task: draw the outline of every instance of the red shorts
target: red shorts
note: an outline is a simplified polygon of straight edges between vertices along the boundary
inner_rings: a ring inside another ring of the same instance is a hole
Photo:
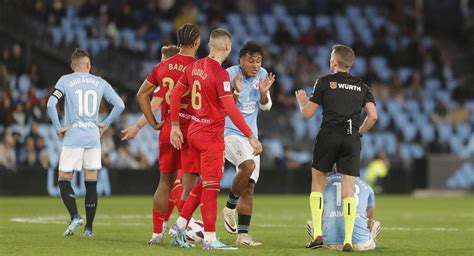
[[[172,173],[176,171],[180,168],[180,151],[175,149],[173,145],[170,142],[170,137],[171,125],[164,124],[160,132],[159,141],[159,164],[160,172],[165,173]]]
[[[225,157],[224,159],[224,149],[225,149],[223,136],[209,133],[201,134],[194,134],[188,137],[188,142],[190,149],[190,154],[191,158],[195,160],[195,168],[198,169],[202,180],[205,181],[220,181],[223,175]]]
[[[160,133],[159,144],[159,161],[160,171],[164,173],[171,173],[179,169],[178,175],[178,179],[180,179],[183,173],[198,173],[198,170],[194,166],[194,159],[191,157],[189,157],[189,146],[186,139],[187,135],[187,127],[182,130],[184,141],[183,146],[181,150],[176,150],[170,142],[170,138],[171,126],[166,124],[162,128]]]

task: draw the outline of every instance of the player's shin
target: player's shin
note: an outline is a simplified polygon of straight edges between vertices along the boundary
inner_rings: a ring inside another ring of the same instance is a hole
[[[189,222],[194,212],[197,208],[201,202],[201,200],[203,189],[202,183],[199,183],[199,184],[195,186],[191,192],[189,194],[183,206],[180,216],[177,221],[178,227],[181,228],[185,228]]]
[[[315,241],[318,236],[322,236],[322,222],[323,204],[324,200],[323,199],[323,193],[319,192],[312,192],[310,195],[310,203],[311,215],[313,223],[313,231],[314,229],[313,238]]]
[[[343,213],[344,217],[345,235],[344,244],[351,244],[352,246],[352,236],[355,222],[356,212],[356,201],[354,197],[348,197],[343,199]]]
[[[71,181],[69,180],[58,180],[58,185],[60,189],[61,199],[62,197],[63,202],[67,209],[70,215],[71,219],[71,220],[75,217],[79,215],[77,209],[76,200],[76,196],[73,189],[71,185]]]
[[[203,218],[204,226],[204,241],[207,243],[212,243],[217,238],[215,233],[216,229],[217,207],[217,199],[220,189],[220,185],[216,182],[211,182],[213,183],[204,184],[201,199],[201,213]]]
[[[98,200],[97,187],[97,180],[85,180],[86,193],[85,198],[86,221],[86,228],[88,228],[92,230],[92,227],[96,212]]]

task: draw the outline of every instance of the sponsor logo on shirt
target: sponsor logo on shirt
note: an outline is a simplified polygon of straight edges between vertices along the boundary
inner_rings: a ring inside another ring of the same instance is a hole
[[[360,86],[353,85],[349,84],[345,84],[333,82],[330,83],[330,87],[333,89],[336,89],[332,87],[333,85],[331,83],[334,83],[338,85],[336,86],[340,88],[338,89],[343,89],[355,91],[361,92],[362,90]]]
[[[232,91],[231,90],[230,82],[228,81],[224,81],[223,83],[224,91],[228,92]]]

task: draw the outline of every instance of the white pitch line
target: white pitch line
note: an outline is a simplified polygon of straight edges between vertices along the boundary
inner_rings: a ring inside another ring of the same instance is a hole
[[[132,219],[143,220],[151,218],[147,215],[116,215],[98,215],[96,218],[99,220],[94,223],[97,225],[102,225],[106,226],[110,225],[123,226],[145,226],[149,224],[142,222],[129,222],[131,221],[114,223],[109,222],[112,219],[122,220],[126,219],[128,220]],[[474,228],[461,228],[439,227],[382,227],[382,231],[392,231],[415,232],[425,231],[444,232],[473,232]],[[67,222],[67,218],[63,215],[51,215],[48,216],[13,218],[10,219],[11,222],[26,223],[39,224],[56,224],[65,225]],[[305,225],[269,224],[271,223],[257,223],[251,226],[263,228],[282,228],[301,229],[305,228]],[[101,222],[100,219],[104,219],[108,221],[106,222]]]

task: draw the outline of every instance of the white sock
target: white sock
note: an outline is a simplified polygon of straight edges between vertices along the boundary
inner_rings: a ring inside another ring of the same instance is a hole
[[[180,216],[177,220],[176,222],[179,228],[182,229],[186,228],[187,224],[187,220],[184,218]]]
[[[163,230],[166,229],[167,223],[165,220],[163,223]]]
[[[216,236],[216,232],[204,232],[204,241],[208,243],[210,243],[216,240],[217,239]]]
[[[162,233],[153,233],[152,238],[153,239],[157,237],[162,237]]]

